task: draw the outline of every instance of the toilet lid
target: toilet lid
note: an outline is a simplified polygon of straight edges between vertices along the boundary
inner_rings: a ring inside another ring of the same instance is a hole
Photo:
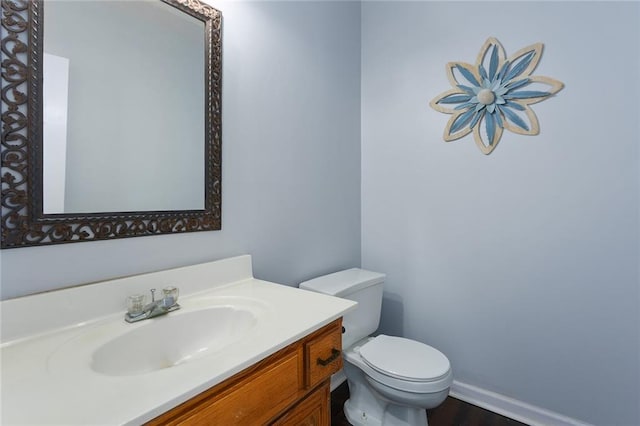
[[[385,375],[409,381],[431,381],[439,379],[448,373],[450,369],[450,364],[446,356],[436,349],[425,344],[405,338],[383,335],[379,335],[365,344],[360,349],[360,356],[370,367]]]

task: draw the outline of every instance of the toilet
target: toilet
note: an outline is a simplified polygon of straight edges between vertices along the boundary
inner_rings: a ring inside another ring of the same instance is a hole
[[[383,335],[369,337],[379,326],[385,274],[354,268],[312,279],[300,284],[299,288],[356,301],[358,306],[343,317],[343,336],[342,340],[344,365],[343,370],[332,377],[331,387],[332,391],[347,378],[351,398],[344,403],[344,411],[349,423],[358,426],[415,426],[427,426],[426,409],[434,408],[446,400],[453,378],[450,363],[446,356],[433,347],[407,338]]]

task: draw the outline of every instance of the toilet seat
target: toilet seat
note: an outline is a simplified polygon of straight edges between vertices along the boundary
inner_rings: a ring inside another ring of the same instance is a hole
[[[370,367],[383,375],[402,380],[417,382],[431,382],[439,380],[447,375],[450,369],[450,363],[446,356],[436,349],[420,342],[405,338],[393,336],[379,335],[360,347],[360,354],[364,362]]]
[[[435,393],[449,388],[453,380],[453,376],[448,359],[444,355],[440,353],[445,359],[448,366],[447,371],[437,377],[426,378],[408,378],[394,377],[391,372],[385,370],[379,367],[373,368],[371,360],[366,361],[361,352],[368,344],[384,335],[382,335],[375,338],[366,338],[344,351],[344,360],[354,365],[363,371],[369,380],[373,380],[389,387],[406,392],[419,393]],[[382,343],[383,351],[387,349],[386,353],[395,354],[395,358],[398,358],[398,351],[393,349],[390,343],[395,341],[395,339],[386,339],[393,336],[385,336],[376,344],[372,345],[364,352],[369,354],[369,358],[377,359],[371,352],[375,352],[375,348]],[[421,343],[402,338],[397,338],[416,343],[423,346]],[[439,353],[436,349],[423,345],[430,348]],[[402,363],[399,359],[396,363]]]

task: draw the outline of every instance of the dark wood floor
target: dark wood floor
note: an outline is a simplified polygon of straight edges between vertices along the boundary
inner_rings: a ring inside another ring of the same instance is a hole
[[[527,426],[519,422],[502,416],[448,396],[444,403],[437,408],[427,411],[429,426]],[[331,393],[332,426],[349,426],[343,411],[343,405],[349,396],[348,384],[345,382]]]

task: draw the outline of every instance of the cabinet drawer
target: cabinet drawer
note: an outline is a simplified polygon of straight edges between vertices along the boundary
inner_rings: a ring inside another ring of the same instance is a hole
[[[328,331],[307,341],[305,345],[306,367],[306,374],[305,383],[307,387],[312,387],[329,377],[334,373],[340,370],[343,364],[342,358],[341,345],[342,338],[341,331],[341,320],[331,324]]]
[[[209,401],[199,405],[193,410],[184,414],[178,418],[162,424],[200,425],[258,425],[265,424],[278,413],[294,402],[299,396],[301,374],[300,370],[301,364],[300,351],[294,350],[286,355],[256,375],[250,376],[221,392]]]

